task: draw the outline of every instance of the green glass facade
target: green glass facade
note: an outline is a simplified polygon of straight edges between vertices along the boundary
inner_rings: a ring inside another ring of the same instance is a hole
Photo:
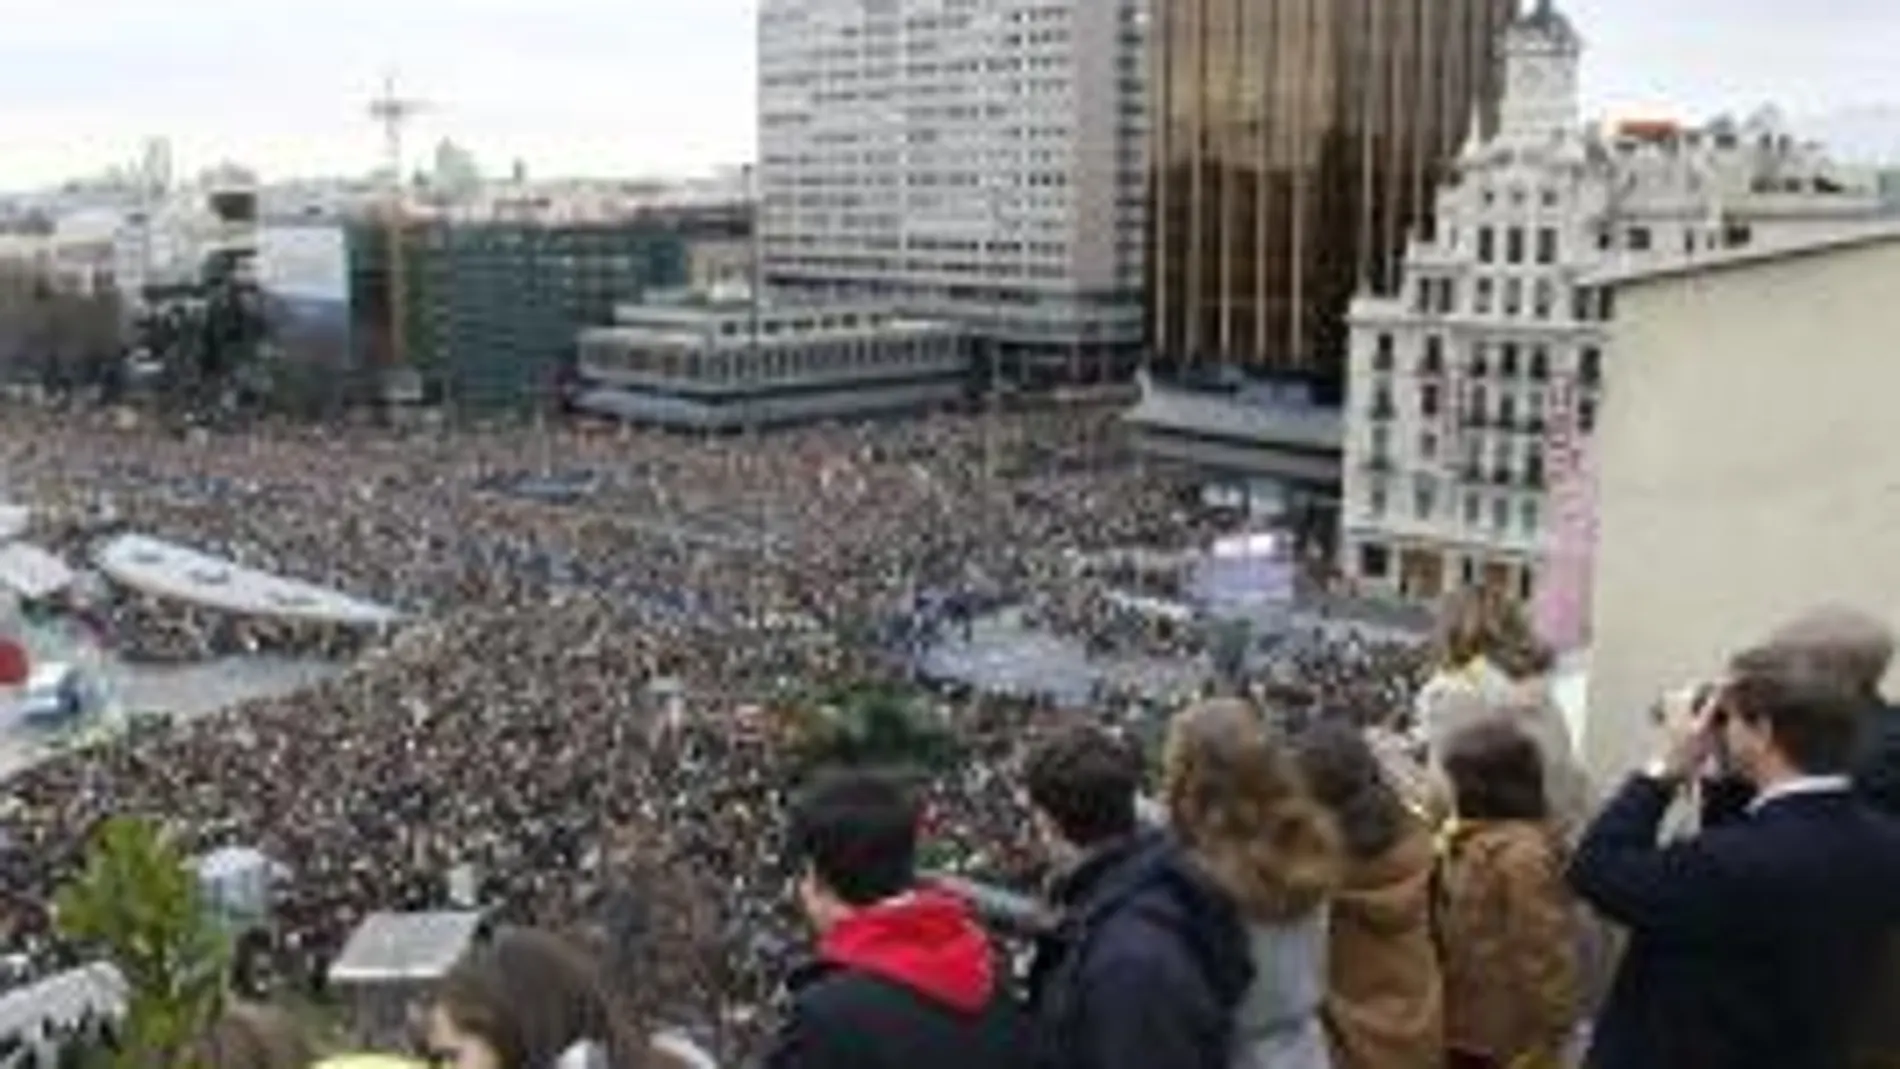
[[[688,283],[690,249],[694,241],[743,237],[748,223],[744,214],[726,209],[645,215],[611,222],[551,225],[511,222],[429,222],[409,224],[403,241],[405,362],[420,375],[427,393],[457,407],[479,410],[523,408],[549,402],[561,377],[574,362],[578,330],[611,321],[614,304],[638,299],[651,290],[678,288]],[[358,361],[371,368],[390,367],[394,356],[390,343],[388,230],[369,220],[349,228],[350,283]]]

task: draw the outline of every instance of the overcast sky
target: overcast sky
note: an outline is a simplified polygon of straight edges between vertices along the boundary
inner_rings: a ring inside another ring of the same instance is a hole
[[[522,156],[537,173],[634,174],[694,172],[745,160],[753,149],[753,0],[0,0],[0,188],[17,188],[99,169],[132,156],[147,135],[170,136],[181,167],[195,169],[228,158],[258,167],[268,175],[364,172],[377,163],[380,142],[363,109],[386,69],[399,71],[404,89],[436,106],[413,126],[411,160],[418,160],[443,136],[463,142],[493,172]],[[1774,101],[1791,115],[1805,116],[1900,102],[1900,3],[1893,0],[1567,0],[1562,5],[1589,40],[1585,90],[1591,113],[1662,113],[1693,117]],[[1900,111],[1896,111],[1891,155],[1900,156]]]

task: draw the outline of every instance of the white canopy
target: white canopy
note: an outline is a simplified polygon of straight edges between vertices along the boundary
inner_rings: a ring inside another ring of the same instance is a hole
[[[25,532],[32,512],[27,507],[9,503],[0,502],[0,541],[19,537]]]
[[[116,537],[95,553],[100,569],[114,581],[142,592],[242,615],[267,616],[357,625],[393,623],[400,615],[392,609],[319,586],[262,572],[180,545],[144,535],[130,534]]]
[[[20,1035],[44,1022],[71,1024],[91,1017],[116,1017],[123,1012],[126,988],[122,975],[109,963],[94,964],[58,974],[40,982],[0,996],[0,1036]]]
[[[21,542],[9,542],[0,546],[0,585],[25,599],[40,600],[59,593],[73,582],[75,574],[72,568],[56,555],[33,544]],[[0,525],[4,524],[4,517],[0,517]]]
[[[367,916],[354,932],[328,972],[331,984],[355,984],[434,980],[445,974],[472,944],[484,916],[476,911],[440,911],[413,913],[378,912]]]

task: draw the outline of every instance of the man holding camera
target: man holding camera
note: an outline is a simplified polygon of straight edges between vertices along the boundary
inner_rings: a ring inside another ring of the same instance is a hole
[[[1724,683],[1699,690],[1690,707],[1664,719],[1664,743],[1657,758],[1622,788],[1583,837],[1569,879],[1582,897],[1632,933],[1630,943],[1594,1032],[1589,1064],[1596,1069],[1832,1069],[1845,1063],[1855,1004],[1877,964],[1881,934],[1900,917],[1900,824],[1855,797],[1848,777],[1865,719],[1865,696],[1825,659],[1791,646],[1768,646],[1736,656]],[[1679,791],[1724,776],[1752,787],[1752,801],[1706,818],[1695,838],[1659,845],[1659,830]]]

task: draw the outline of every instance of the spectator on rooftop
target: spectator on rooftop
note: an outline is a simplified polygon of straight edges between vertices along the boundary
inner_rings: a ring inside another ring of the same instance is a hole
[[[1691,1065],[1708,1069],[1835,1069],[1848,1063],[1855,1016],[1880,964],[1881,938],[1900,918],[1900,824],[1855,796],[1849,779],[1866,713],[1867,693],[1826,657],[1789,645],[1748,650],[1731,661],[1726,678],[1696,708],[1665,718],[1658,757],[1624,786],[1582,839],[1569,876],[1581,895],[1632,934],[1607,1003],[1596,1023],[1589,1061],[1595,1069],[1659,1069]],[[1708,819],[1696,837],[1657,845],[1661,822],[1680,792],[1714,766],[1726,766],[1750,785],[1755,797],[1742,811]]]
[[[1172,826],[1191,862],[1230,895],[1245,920],[1253,977],[1236,1007],[1231,1065],[1237,1069],[1330,1069],[1332,1062],[1321,1018],[1327,992],[1327,899],[1337,885],[1344,862],[1338,833],[1330,813],[1310,795],[1294,757],[1271,738],[1261,713],[1245,701],[1229,699],[1205,702],[1179,713],[1171,724],[1164,760],[1164,792]]]
[[[1345,722],[1322,722],[1297,738],[1298,757],[1315,798],[1332,812],[1347,854],[1341,884],[1334,896],[1328,920],[1328,995],[1324,1017],[1337,1069],[1436,1069],[1444,1060],[1442,976],[1432,929],[1434,846],[1430,827],[1399,798],[1380,762],[1361,735]]]
[[[1038,1069],[1229,1069],[1237,1034],[1233,1015],[1255,974],[1239,904],[1165,831],[1141,827],[1136,800],[1142,777],[1142,759],[1132,748],[1099,727],[1078,724],[1054,735],[1031,751],[1023,776],[1034,820],[1057,868],[1050,896],[1063,917],[1056,933],[1039,945],[1029,979]]]
[[[803,911],[820,937],[816,961],[791,978],[794,1004],[766,1064],[772,1069],[1009,1069],[1026,1064],[1027,1046],[999,955],[961,900],[917,885],[916,856],[921,809],[905,789],[887,778],[850,772],[820,782],[798,801],[791,818],[792,855],[799,870],[798,893]]]
[[[1534,743],[1508,721],[1491,719],[1459,729],[1447,742],[1443,763],[1452,786],[1456,818],[1445,838],[1440,865],[1439,935],[1445,976],[1445,1028],[1450,1069],[1503,1069],[1563,1065],[1581,1015],[1582,985],[1577,909],[1563,880],[1563,849],[1543,790],[1543,766]]]
[[[1519,603],[1501,594],[1484,588],[1467,588],[1454,593],[1442,611],[1436,640],[1435,671],[1416,696],[1415,711],[1429,757],[1440,768],[1448,741],[1464,727],[1499,716],[1508,719],[1535,744],[1543,765],[1543,780],[1554,820],[1568,834],[1573,834],[1589,816],[1592,794],[1567,723],[1550,687],[1555,658],[1551,650],[1534,634]]]

